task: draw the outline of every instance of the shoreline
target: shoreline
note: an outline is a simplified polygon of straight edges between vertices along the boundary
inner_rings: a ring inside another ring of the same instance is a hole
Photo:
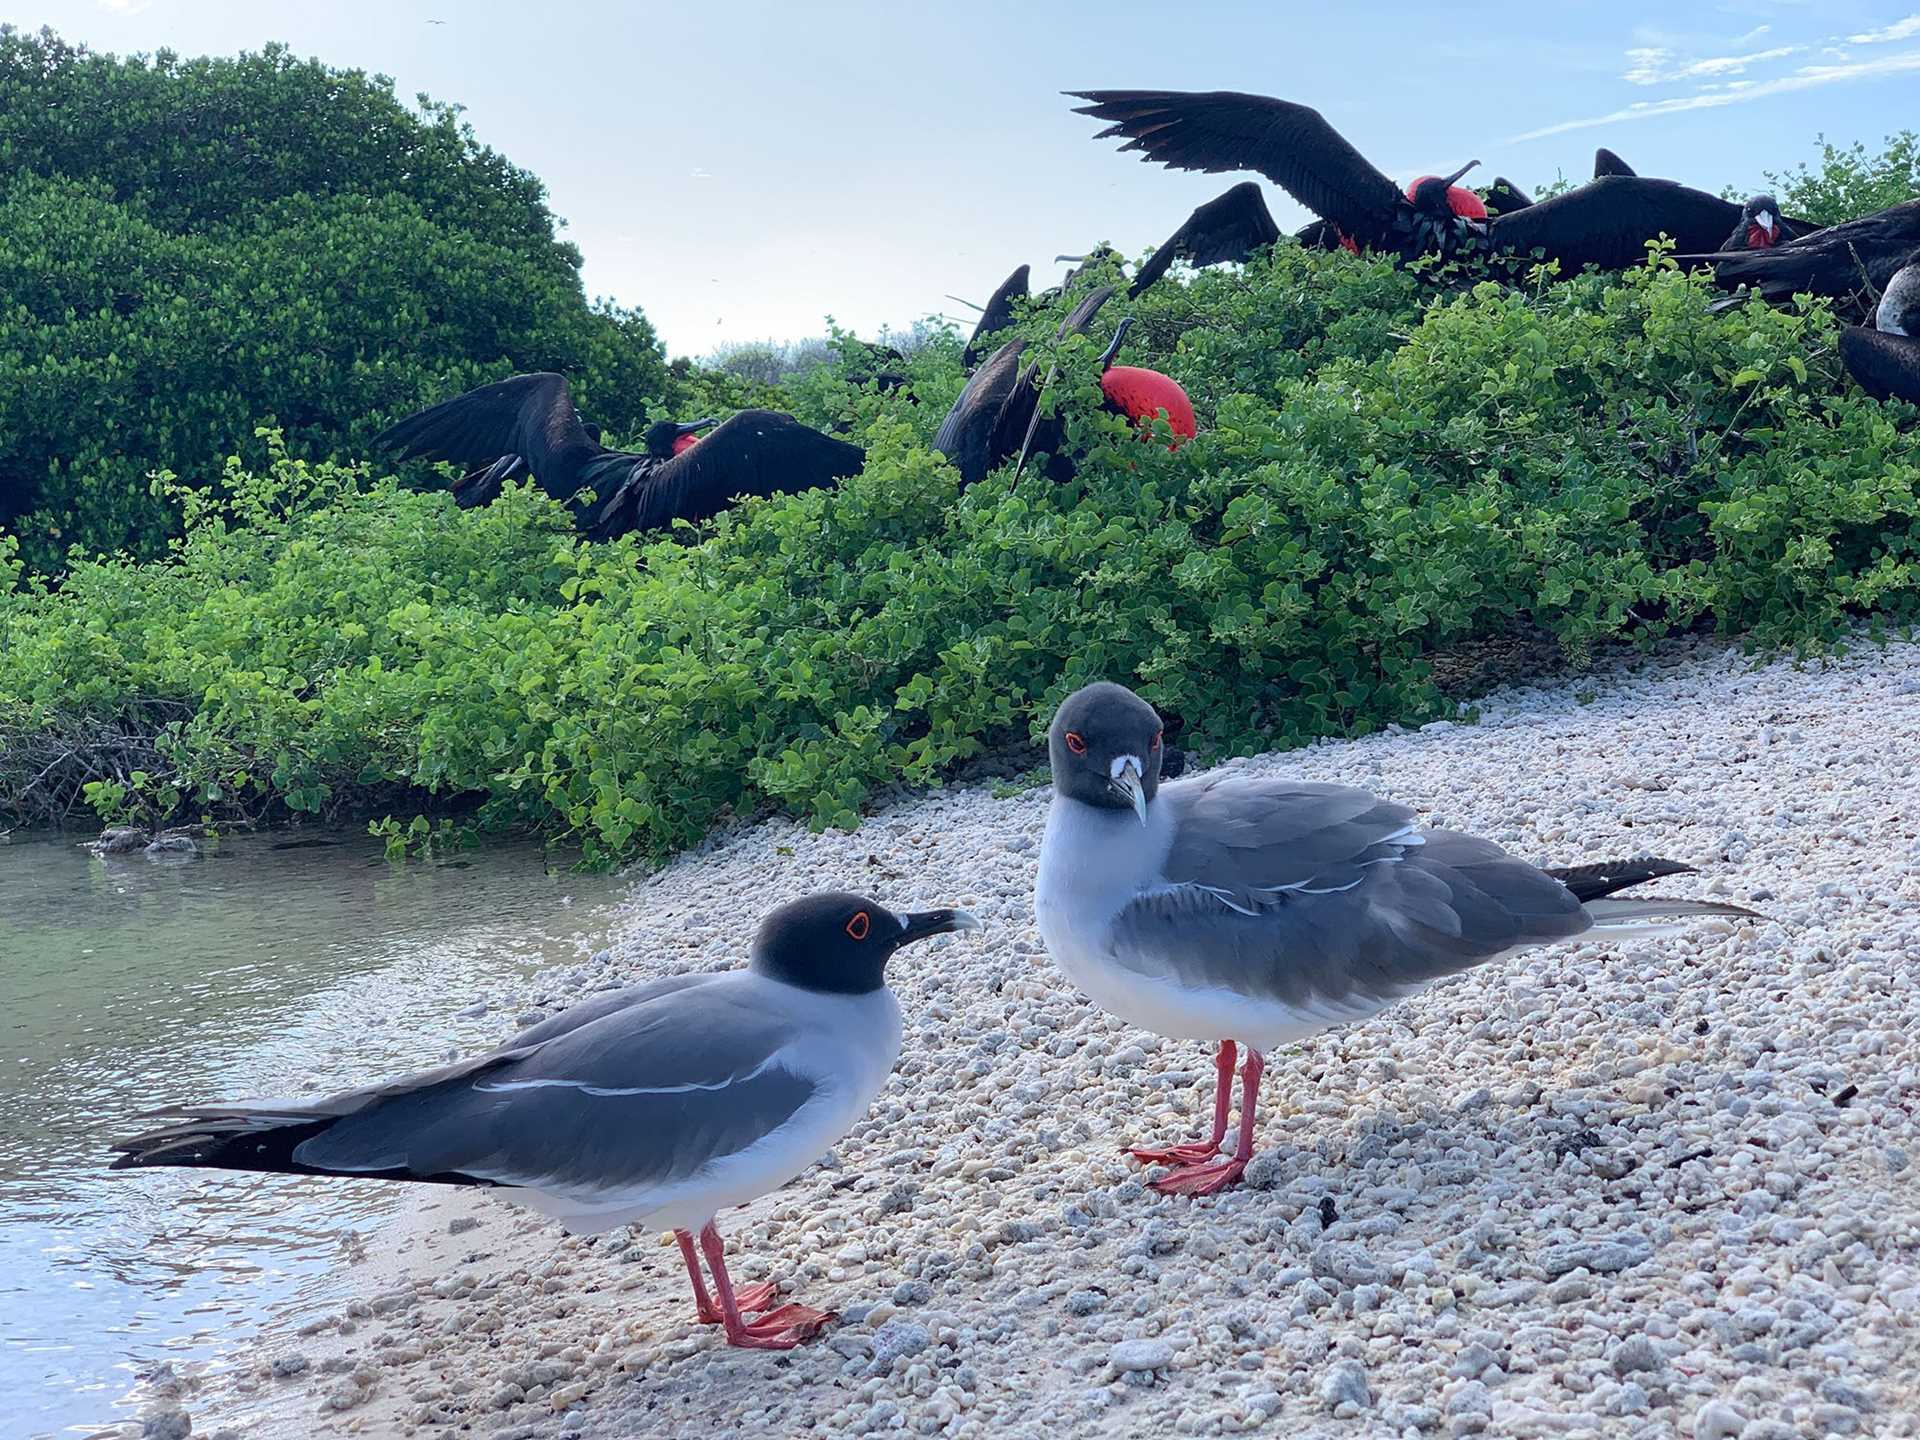
[[[485,1194],[426,1190],[407,1200],[346,1274],[353,1296],[314,1334],[264,1332],[252,1394],[194,1404],[196,1435],[245,1419],[247,1435],[429,1434],[446,1426],[518,1440],[778,1429],[984,1436],[1205,1433],[1743,1436],[1920,1435],[1920,1132],[1911,1091],[1920,1071],[1920,803],[1920,645],[1864,646],[1833,662],[1756,664],[1725,644],[1688,639],[1590,675],[1485,695],[1477,726],[1446,722],[1228,764],[1363,785],[1544,864],[1657,852],[1701,866],[1689,889],[1761,908],[1765,922],[1710,922],[1617,952],[1600,943],[1541,950],[1443,982],[1362,1024],[1269,1057],[1260,1148],[1246,1188],[1203,1203],[1154,1195],[1119,1145],[1197,1127],[1211,1075],[1205,1054],[1099,1015],[1058,976],[1033,930],[1029,896],[1047,793],[954,787],[894,802],[847,835],[773,819],[717,837],[633,885],[606,951],[531,986],[557,1002],[611,983],[738,963],[740,934],[771,904],[826,886],[975,909],[989,932],[933,945],[895,973],[908,1031],[900,1068],[872,1111],[824,1165],[721,1221],[738,1279],[779,1278],[792,1297],[843,1313],[819,1341],[783,1357],[727,1350],[692,1314],[676,1250],[653,1234],[578,1239]]]

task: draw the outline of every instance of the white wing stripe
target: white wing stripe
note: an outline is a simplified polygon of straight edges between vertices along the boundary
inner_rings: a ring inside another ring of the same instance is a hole
[[[619,1087],[597,1086],[583,1080],[560,1078],[544,1078],[491,1083],[476,1081],[473,1086],[476,1091],[490,1093],[557,1087],[571,1088],[595,1097],[614,1097],[650,1094],[668,1094],[701,1091],[719,1091],[757,1077],[771,1067],[781,1056],[777,1053],[768,1057],[748,1072],[711,1083],[692,1083],[650,1087]]]

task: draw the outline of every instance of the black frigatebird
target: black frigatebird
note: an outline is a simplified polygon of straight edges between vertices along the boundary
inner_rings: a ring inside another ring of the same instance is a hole
[[[1175,259],[1184,259],[1197,268],[1225,262],[1242,263],[1257,249],[1273,244],[1281,233],[1269,212],[1256,182],[1243,182],[1197,208],[1141,268],[1129,286],[1128,298],[1135,298],[1165,273]]]
[[[1024,263],[1015,269],[990,296],[963,351],[963,364],[971,371],[985,353],[985,339],[1013,324],[1015,302],[1028,296],[1030,292],[1030,266]]]
[[[1424,177],[1402,193],[1313,109],[1289,101],[1234,92],[1097,91],[1068,93],[1093,102],[1077,109],[1109,124],[1096,138],[1126,137],[1123,149],[1176,168],[1206,171],[1257,170],[1323,218],[1343,243],[1398,253],[1402,258],[1480,248],[1529,254],[1538,250],[1571,273],[1589,264],[1617,269],[1643,260],[1645,243],[1664,232],[1684,250],[1716,246],[1738,217],[1738,206],[1672,181],[1611,175],[1533,205],[1481,221],[1479,198],[1453,184],[1468,167],[1448,178]],[[1308,230],[1324,242],[1327,229]]]
[[[1682,254],[1680,260],[1713,264],[1716,283],[1729,291],[1746,285],[1772,303],[1785,305],[1798,293],[1811,293],[1848,301],[1884,292],[1920,243],[1920,198],[1854,220],[1807,233],[1770,248],[1742,252]]]
[[[1772,195],[1763,193],[1752,196],[1745,203],[1731,233],[1718,249],[1723,252],[1769,249],[1792,236],[1785,232],[1777,200]]]
[[[1129,142],[1120,148],[1173,167],[1215,173],[1252,168],[1337,229],[1338,240],[1356,247],[1399,253],[1406,258],[1454,248],[1465,217],[1456,207],[1455,183],[1473,163],[1446,177],[1424,177],[1405,193],[1371,164],[1313,108],[1284,100],[1236,92],[1114,91],[1066,92],[1090,103],[1075,110],[1109,123],[1095,138],[1123,137]]]
[[[1894,275],[1881,295],[1872,327],[1848,327],[1839,335],[1839,352],[1849,372],[1865,391],[1879,399],[1896,398],[1920,405],[1920,250],[1914,251]]]
[[[646,429],[642,453],[611,450],[598,443],[576,414],[564,376],[542,372],[515,376],[480,387],[407,417],[377,436],[374,443],[404,459],[419,457],[479,467],[460,483],[474,482],[459,500],[465,509],[492,500],[506,477],[529,472],[545,493],[567,502],[590,487],[602,500],[580,523],[602,536],[663,525],[675,518],[701,519],[719,511],[736,495],[761,495],[812,488],[859,471],[864,452],[775,412],[744,410],[696,446],[695,432],[717,423],[657,421]]]

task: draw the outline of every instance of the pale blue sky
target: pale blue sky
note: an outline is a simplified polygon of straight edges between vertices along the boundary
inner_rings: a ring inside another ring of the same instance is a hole
[[[1719,191],[1809,156],[1815,134],[1873,142],[1920,117],[1920,0],[1727,0],[1723,3],[1286,4],[974,3],[961,7],[750,0],[684,6],[482,0],[300,0],[13,0],[6,18],[106,50],[231,53],[281,39],[300,53],[393,76],[400,92],[462,103],[480,138],[541,176],[585,259],[588,290],[643,307],[674,353],[705,354],[721,341],[819,334],[826,314],[865,333],[939,309],[961,316],[944,292],[980,301],[1016,263],[1032,262],[1037,285],[1059,274],[1050,257],[1108,239],[1130,252],[1158,241],[1233,178],[1179,174],[1120,156],[1057,91],[1105,86],[1253,90],[1315,105],[1380,167],[1401,179],[1476,159],[1525,185],[1587,173],[1594,145],[1607,143],[1639,169]],[[1269,185],[1269,203],[1284,226],[1305,215]]]

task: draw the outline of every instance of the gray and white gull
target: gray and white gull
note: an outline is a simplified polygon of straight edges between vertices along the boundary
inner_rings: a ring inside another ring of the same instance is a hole
[[[1650,859],[1551,871],[1520,861],[1487,839],[1419,825],[1412,810],[1351,787],[1216,772],[1162,785],[1162,720],[1148,703],[1121,685],[1102,682],[1080,689],[1059,706],[1049,736],[1054,790],[1034,895],[1039,929],[1057,965],[1089,998],[1127,1022],[1170,1037],[1217,1043],[1217,1087],[1210,1141],[1131,1151],[1141,1161],[1176,1166],[1155,1184],[1165,1192],[1211,1194],[1238,1181],[1252,1155],[1263,1052],[1340,1024],[1362,1021],[1441,977],[1526,949],[1595,934],[1618,936],[1662,933],[1687,917],[1752,915],[1739,906],[1687,899],[1609,898],[1613,892],[1691,867]],[[1222,1158],[1238,1042],[1246,1047],[1236,1150]]]
[[[487,1186],[584,1234],[632,1224],[675,1229],[701,1322],[723,1324],[730,1345],[785,1350],[817,1333],[833,1316],[795,1303],[771,1309],[772,1285],[733,1290],[714,1215],[781,1187],[819,1158],[865,1114],[895,1065],[903,1038],[900,1009],[885,980],[885,965],[900,947],[939,934],[981,928],[974,916],[954,908],[896,915],[868,898],[837,892],[813,895],[777,909],[759,926],[745,970],[670,977],[604,994],[539,1023],[490,1053],[385,1083],[317,1099],[184,1106],[152,1113],[175,1122],[121,1142],[113,1168],[185,1166]],[[717,1307],[706,1291],[695,1250],[695,1231],[718,1295]]]

